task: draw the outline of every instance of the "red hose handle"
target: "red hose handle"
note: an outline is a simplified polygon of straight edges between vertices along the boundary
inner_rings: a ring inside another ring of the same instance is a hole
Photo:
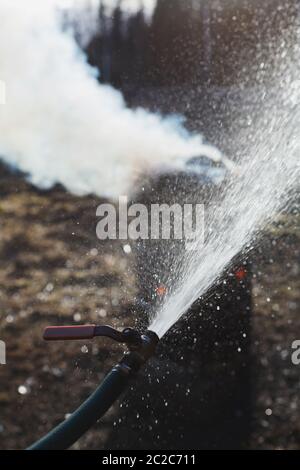
[[[51,326],[46,328],[44,332],[43,338],[48,341],[69,340],[92,339],[95,335],[95,331],[96,325],[77,325],[75,326]]]
[[[141,344],[141,334],[131,328],[126,328],[122,331],[117,330],[110,326],[104,325],[91,325],[60,326],[53,326],[47,327],[44,331],[43,338],[48,341],[69,340],[78,340],[91,339],[98,336],[107,337],[115,341],[129,345],[136,346]]]

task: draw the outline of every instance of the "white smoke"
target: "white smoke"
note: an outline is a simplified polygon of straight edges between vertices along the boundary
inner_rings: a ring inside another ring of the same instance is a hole
[[[57,11],[60,2],[53,0],[19,0],[0,0],[0,79],[6,83],[6,105],[0,107],[0,156],[8,163],[27,173],[32,183],[45,189],[58,182],[64,185],[68,190],[77,194],[93,193],[113,197],[126,192],[136,173],[157,165],[180,165],[181,159],[201,153],[209,154],[213,159],[221,159],[220,152],[204,144],[200,135],[191,136],[173,119],[165,119],[141,109],[134,111],[127,108],[121,94],[109,86],[99,85],[96,71],[87,64],[86,58],[75,42],[70,32],[62,32]]]

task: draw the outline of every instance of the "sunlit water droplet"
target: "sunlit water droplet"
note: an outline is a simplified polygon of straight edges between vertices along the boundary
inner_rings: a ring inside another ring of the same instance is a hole
[[[18,388],[18,393],[21,395],[26,395],[28,392],[28,388],[24,385],[20,385]]]

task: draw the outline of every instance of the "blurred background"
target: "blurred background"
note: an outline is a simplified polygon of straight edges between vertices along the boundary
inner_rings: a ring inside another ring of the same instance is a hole
[[[135,259],[127,246],[117,241],[100,242],[95,238],[96,208],[104,199],[93,195],[79,196],[70,194],[60,184],[43,191],[26,180],[23,174],[2,163],[0,171],[0,337],[7,344],[7,364],[0,367],[0,445],[2,449],[23,448],[41,436],[70,412],[93,390],[106,371],[120,356],[122,348],[108,342],[76,343],[45,345],[42,340],[42,329],[49,324],[68,323],[107,323],[119,328],[135,323],[130,309],[137,294],[136,281],[132,267]],[[179,114],[185,117],[187,129],[203,133],[206,139],[234,159],[243,154],[251,139],[251,124],[260,113],[260,101],[266,87],[270,88],[277,57],[293,25],[300,20],[300,4],[298,0],[126,0],[61,2],[62,28],[71,30],[91,65],[99,70],[99,82],[113,86],[122,92],[129,108],[141,107],[164,114]],[[300,337],[299,296],[299,216],[296,204],[266,229],[261,241],[251,254],[251,334],[249,375],[251,382],[251,412],[246,416],[250,426],[241,442],[234,441],[227,446],[256,449],[297,449],[300,444],[299,368],[291,363],[291,343]],[[157,377],[153,363],[142,378],[153,382],[150,397],[147,389],[132,391],[110,410],[101,422],[75,445],[75,449],[150,448],[172,448],[172,438],[165,429],[176,429],[176,421],[170,418],[177,401],[170,405],[165,399],[170,388],[168,367]],[[219,448],[225,430],[205,441],[206,425],[194,423],[192,431],[199,437],[198,448]],[[190,397],[189,379],[179,385],[190,416],[199,396]],[[135,406],[136,393],[139,401],[147,401],[147,414],[140,416],[140,403]],[[177,357],[185,357],[184,343],[178,345]],[[242,132],[246,136],[243,141],[235,137]],[[130,418],[123,409],[130,409]]]

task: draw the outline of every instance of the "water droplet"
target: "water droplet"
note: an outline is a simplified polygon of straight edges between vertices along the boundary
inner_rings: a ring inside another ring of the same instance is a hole
[[[102,318],[105,318],[107,315],[107,313],[105,309],[100,309],[98,312],[98,316]]]
[[[48,283],[45,288],[46,292],[47,292],[49,293],[53,291],[54,287],[54,285],[52,283]]]
[[[51,370],[52,374],[56,377],[58,377],[58,378],[63,376],[63,372],[60,368],[56,367],[53,367]]]
[[[22,395],[26,395],[28,392],[28,390],[26,386],[24,385],[22,385],[18,387],[18,393]]]

